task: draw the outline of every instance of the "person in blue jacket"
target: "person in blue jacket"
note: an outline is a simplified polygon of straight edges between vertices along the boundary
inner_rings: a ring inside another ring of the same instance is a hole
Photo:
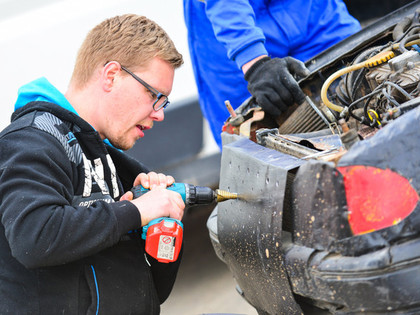
[[[215,141],[221,146],[221,132],[223,124],[229,115],[224,102],[228,99],[235,109],[252,95],[263,110],[273,116],[278,116],[290,105],[303,102],[304,96],[294,77],[306,77],[309,73],[303,62],[314,56],[360,29],[360,23],[349,14],[343,0],[190,0],[184,0],[184,9],[185,21],[188,31],[188,44],[199,95],[200,106],[204,116],[209,122]]]

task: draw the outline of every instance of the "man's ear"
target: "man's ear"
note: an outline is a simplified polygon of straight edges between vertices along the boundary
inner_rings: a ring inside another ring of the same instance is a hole
[[[109,92],[112,90],[116,76],[121,70],[121,66],[118,62],[114,61],[109,61],[103,68],[101,74],[102,88],[103,86],[104,91]]]

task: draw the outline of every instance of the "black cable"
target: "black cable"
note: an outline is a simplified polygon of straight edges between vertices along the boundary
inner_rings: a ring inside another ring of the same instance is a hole
[[[417,107],[420,105],[419,103],[415,104],[403,104],[398,108],[400,109],[402,113],[404,113]]]
[[[394,27],[392,35],[395,41],[400,40],[406,35],[407,29],[413,22],[412,18],[411,18],[408,16],[397,23],[398,24]]]
[[[353,101],[356,95],[357,91],[360,87],[367,71],[367,69],[366,68],[362,68],[357,74],[357,75],[353,83],[352,87],[351,100]]]
[[[342,93],[344,92],[337,92],[336,90],[336,96],[338,100],[342,105],[346,106],[348,105],[348,101],[345,99],[343,94]]]
[[[343,81],[343,84],[345,91],[343,91],[344,95],[343,96],[347,98],[347,105],[355,100],[356,94],[359,90],[363,82],[364,77],[368,69],[363,68],[356,71],[346,74]],[[356,64],[366,60],[370,58],[375,55],[383,49],[383,46],[379,47],[371,47],[362,52],[353,60],[352,64]]]
[[[395,107],[399,107],[401,104],[398,103],[393,96],[389,94],[386,90],[386,88],[383,88],[382,91],[383,94],[388,101],[392,103]]]
[[[401,53],[407,52],[409,50],[405,47],[407,42],[418,39],[420,38],[420,34],[414,34],[416,35],[411,35],[406,37],[400,41],[399,46],[399,48],[398,48]]]
[[[368,94],[351,103],[348,107],[348,110],[351,116],[359,121],[363,123],[363,119],[357,116],[353,113],[354,107],[359,103],[366,99],[368,99],[363,106],[364,112],[365,117],[368,118],[367,107],[369,103],[373,96],[381,92],[381,88],[382,88],[384,84],[382,82],[382,84],[378,86],[375,90]]]
[[[395,100],[395,98],[386,90],[385,85],[396,89],[402,93],[406,97],[409,99],[409,100],[415,98],[407,92],[401,87],[393,82],[385,81],[381,84],[375,88],[375,90],[368,94],[351,103],[348,107],[349,114],[354,118],[360,122],[366,124],[370,126],[371,125],[371,121],[369,117],[368,111],[368,107],[371,100],[375,95],[382,92],[385,98],[396,107],[401,107],[401,104]],[[353,113],[355,106],[366,99],[363,106],[364,116],[365,119],[359,117]],[[369,124],[366,122],[368,120]]]
[[[408,98],[409,100],[415,98],[407,92],[400,86],[394,83],[395,82],[385,81],[384,84],[390,86],[394,87],[396,89],[402,94]]]
[[[384,87],[384,83],[381,84],[375,88],[375,90],[368,94],[363,98],[368,99],[365,103],[363,107],[364,115],[364,121],[362,120],[366,125],[371,126],[373,127],[371,123],[371,120],[369,116],[368,109],[369,104],[373,96],[381,92],[382,88]],[[369,123],[368,125],[366,122],[367,120]]]
[[[400,41],[406,36],[413,30],[419,27],[420,27],[420,24],[413,24],[415,25],[411,25],[397,40],[394,40],[394,43],[398,43]]]

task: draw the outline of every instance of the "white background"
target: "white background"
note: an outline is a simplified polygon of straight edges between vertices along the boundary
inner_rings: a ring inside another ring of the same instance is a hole
[[[103,20],[113,16],[128,13],[144,15],[153,20],[163,27],[184,57],[185,64],[176,71],[173,89],[170,98],[172,102],[197,94],[187,44],[187,33],[183,17],[182,0],[48,0],[0,0],[0,90],[1,94],[0,111],[0,131],[9,123],[19,87],[33,80],[44,76],[64,94],[72,72],[77,52],[88,31]]]

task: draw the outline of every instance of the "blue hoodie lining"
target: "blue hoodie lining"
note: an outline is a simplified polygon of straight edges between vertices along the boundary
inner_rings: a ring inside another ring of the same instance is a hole
[[[74,108],[62,93],[51,84],[45,77],[41,77],[19,88],[18,93],[18,97],[14,107],[15,111],[16,110],[24,106],[30,102],[35,101],[43,101],[52,103],[57,105],[79,116],[77,112]],[[104,143],[109,146],[114,147],[108,139],[103,139]]]
[[[30,102],[35,101],[44,101],[56,104],[57,105],[78,115],[76,111],[61,92],[52,85],[46,78],[42,77],[27,84],[22,86],[18,91],[18,96],[17,100],[15,104],[15,110],[19,108],[24,106]]]

